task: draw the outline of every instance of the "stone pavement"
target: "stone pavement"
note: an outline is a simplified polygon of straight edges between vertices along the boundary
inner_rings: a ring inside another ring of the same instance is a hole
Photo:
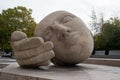
[[[38,69],[23,69],[18,66],[18,64],[14,63],[16,64],[12,64],[8,66],[1,70],[1,80],[120,80],[120,67],[106,66],[101,65],[87,64],[79,64],[75,66],[71,67],[60,67],[52,65],[50,66],[43,66]]]
[[[89,59],[84,62],[84,63],[93,64],[106,65],[112,66],[116,66],[120,67],[120,59],[116,59],[104,58],[89,58]]]
[[[0,69],[1,69],[7,66],[8,65],[16,62],[16,60],[8,57],[0,57]]]
[[[16,62],[16,60],[8,57],[0,57],[0,64],[4,64],[2,63],[7,64],[9,64],[15,62]]]

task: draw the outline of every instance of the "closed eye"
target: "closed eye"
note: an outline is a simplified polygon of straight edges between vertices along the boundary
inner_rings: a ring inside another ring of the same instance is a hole
[[[73,18],[70,16],[66,16],[65,18],[64,16],[63,23],[66,23],[72,20]]]

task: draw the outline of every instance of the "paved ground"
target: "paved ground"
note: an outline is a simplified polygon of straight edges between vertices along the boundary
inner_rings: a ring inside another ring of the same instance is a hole
[[[120,67],[120,59],[116,59],[104,58],[90,58],[83,63],[95,64],[106,65],[112,66],[116,66]]]
[[[45,78],[43,79],[42,80],[46,79],[47,77],[47,79],[58,80],[120,80],[120,67],[106,66],[101,65],[85,64],[80,64],[76,66],[72,67],[62,67],[52,66],[54,65],[50,66],[45,66],[41,67],[38,69],[22,69],[18,66],[19,65],[14,62],[17,62],[13,59],[9,58],[0,58],[0,64],[12,64],[8,66],[1,70],[0,68],[0,73],[1,72],[0,74],[2,74],[2,79],[0,79],[1,80],[17,80],[15,79],[22,80],[30,80],[28,79],[33,78],[33,80],[41,80],[40,78]],[[119,61],[120,63],[120,59],[108,59],[107,60],[108,61]],[[101,59],[100,57],[99,61],[105,62],[106,60],[107,59],[105,59]],[[96,60],[96,58],[93,59]],[[9,75],[7,74],[8,72],[9,74]],[[4,73],[6,74],[3,74]]]
[[[9,64],[15,62],[16,62],[16,60],[8,57],[0,57],[0,64],[4,64],[2,63],[7,64]]]
[[[47,79],[54,80],[120,80],[120,67],[105,66],[101,65],[85,64],[80,64],[76,66],[70,67],[59,67],[51,65],[52,66],[43,66],[38,69],[24,69],[20,68],[17,64],[12,64],[8,66],[1,71],[2,72],[1,75],[1,80],[33,80],[31,79],[36,80],[49,80]]]
[[[0,57],[0,72],[1,70],[1,69],[9,65],[10,64],[17,62],[15,61],[17,60],[7,57]]]

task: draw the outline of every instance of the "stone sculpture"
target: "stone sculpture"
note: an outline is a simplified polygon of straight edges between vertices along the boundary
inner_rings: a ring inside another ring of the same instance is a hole
[[[93,49],[93,38],[91,33],[81,19],[70,13],[65,11],[57,11],[50,14],[43,19],[35,29],[34,37],[28,38],[27,37],[24,33],[18,31],[14,32],[13,33],[11,37],[12,41],[13,50],[15,51],[15,57],[20,65],[23,66],[37,67],[43,65],[48,65],[48,64],[50,60],[56,65],[74,65],[78,63],[80,63],[87,59],[91,54]],[[45,47],[41,47],[44,45]],[[53,46],[54,44],[54,48]],[[55,52],[55,56],[54,54]],[[46,43],[46,46],[45,45]],[[47,53],[49,54],[46,54]]]
[[[54,53],[52,49],[53,47],[53,43],[49,41],[50,42],[44,42],[44,40],[43,39],[39,37],[35,37],[27,38],[27,35],[25,33],[18,31],[16,31],[12,33],[11,38],[12,47],[14,51],[14,57],[15,57],[17,61],[20,66],[25,68],[28,67],[37,67],[42,66],[49,65],[50,61],[50,59],[54,57]]]

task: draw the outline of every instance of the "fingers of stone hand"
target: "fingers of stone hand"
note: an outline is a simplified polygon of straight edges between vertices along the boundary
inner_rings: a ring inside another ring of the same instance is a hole
[[[45,60],[45,62],[49,60],[55,56],[53,51],[52,50],[48,52],[46,52],[43,54],[39,54],[38,56],[34,56],[34,57],[22,60],[17,60],[20,65],[30,65],[43,63],[42,64],[44,63]]]
[[[46,42],[45,42],[43,46],[44,51],[46,51],[51,50],[54,46],[52,42],[50,41]]]
[[[44,40],[42,38],[38,37],[33,37],[29,38],[26,38],[19,41],[14,42],[13,45],[14,49],[17,51],[21,51],[30,49],[35,48],[39,46],[43,43],[44,43]]]
[[[40,45],[39,47],[26,50],[22,51],[13,51],[15,52],[14,57],[17,59],[21,59],[19,60],[30,58],[38,55],[43,54],[48,51],[50,51],[53,47],[53,43],[51,42],[45,42],[45,43]]]

